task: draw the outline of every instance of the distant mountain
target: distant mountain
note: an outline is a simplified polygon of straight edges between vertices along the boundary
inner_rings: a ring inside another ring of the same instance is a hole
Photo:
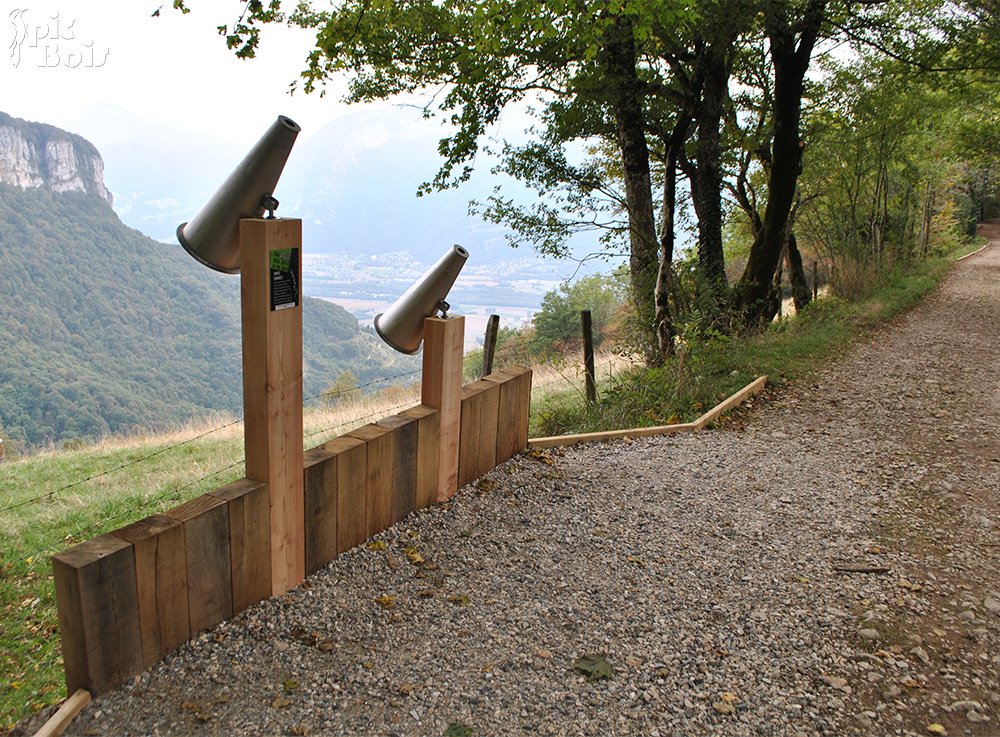
[[[95,436],[137,428],[157,428],[220,409],[239,413],[242,399],[239,279],[215,273],[194,261],[180,247],[157,242],[123,225],[111,208],[101,174],[101,156],[87,141],[57,129],[1,116],[0,121],[0,346],[0,431],[15,440],[32,445]],[[324,301],[304,299],[305,394],[316,394],[347,368],[362,382],[416,367],[416,361],[392,352],[345,310]]]

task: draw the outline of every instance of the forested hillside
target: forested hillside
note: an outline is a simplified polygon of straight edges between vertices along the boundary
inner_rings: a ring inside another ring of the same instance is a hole
[[[0,186],[0,427],[0,433],[21,445],[33,445],[93,437],[134,428],[158,428],[218,409],[240,413],[242,400],[239,278],[220,275],[198,264],[178,246],[156,242],[123,225],[105,201],[91,194]],[[355,318],[336,305],[308,298],[304,302],[305,394],[317,394],[347,368],[361,381],[401,371],[398,358],[370,333],[361,330]]]

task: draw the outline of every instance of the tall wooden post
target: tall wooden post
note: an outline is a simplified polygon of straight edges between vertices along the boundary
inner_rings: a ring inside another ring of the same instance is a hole
[[[424,323],[424,345],[422,375],[422,404],[440,410],[440,427],[437,501],[445,501],[453,496],[458,487],[459,445],[461,425],[462,363],[463,354],[465,318],[460,315],[447,318],[427,318]]]
[[[584,352],[585,382],[586,397],[588,404],[594,404],[596,400],[596,386],[595,363],[592,321],[592,314],[590,310],[582,310],[581,317]]]
[[[813,301],[816,301],[818,298],[818,266],[816,261],[813,261],[812,266],[812,293]]]
[[[491,314],[488,320],[484,343],[483,354],[483,364],[481,374],[481,378],[490,375],[493,371],[493,366],[495,355],[497,341],[500,316],[496,314]]]
[[[305,546],[303,480],[303,423],[301,269],[301,219],[245,219],[240,221],[245,446],[247,478],[267,483],[270,497],[271,569],[272,595],[282,595],[305,578]]]

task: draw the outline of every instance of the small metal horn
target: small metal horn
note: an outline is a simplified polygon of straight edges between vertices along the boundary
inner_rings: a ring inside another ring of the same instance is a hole
[[[468,251],[456,244],[436,262],[430,269],[384,312],[375,317],[374,326],[380,337],[395,350],[407,354],[416,354],[420,349],[423,338],[423,324],[425,319],[433,316],[440,310],[444,317],[450,307],[445,299],[468,258]]]
[[[240,269],[239,219],[261,217],[268,202],[278,203],[272,196],[300,128],[291,118],[280,115],[203,208],[189,221],[180,225],[177,230],[177,237],[180,243],[193,257],[206,266],[225,273],[238,273]]]

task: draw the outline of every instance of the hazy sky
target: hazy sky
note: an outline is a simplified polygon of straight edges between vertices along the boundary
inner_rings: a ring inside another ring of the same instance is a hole
[[[186,15],[172,9],[171,0],[105,0],[85,3],[62,0],[3,0],[0,4],[0,91],[0,109],[17,117],[48,123],[73,130],[94,106],[116,105],[138,116],[215,135],[222,134],[233,143],[252,143],[279,113],[290,116],[302,126],[304,136],[346,111],[333,88],[323,100],[316,95],[287,95],[288,84],[296,79],[312,41],[312,34],[276,26],[265,30],[256,60],[240,61],[227,48],[215,28],[234,21],[243,5],[237,0],[188,0],[192,12]],[[151,15],[163,4],[159,18]]]

